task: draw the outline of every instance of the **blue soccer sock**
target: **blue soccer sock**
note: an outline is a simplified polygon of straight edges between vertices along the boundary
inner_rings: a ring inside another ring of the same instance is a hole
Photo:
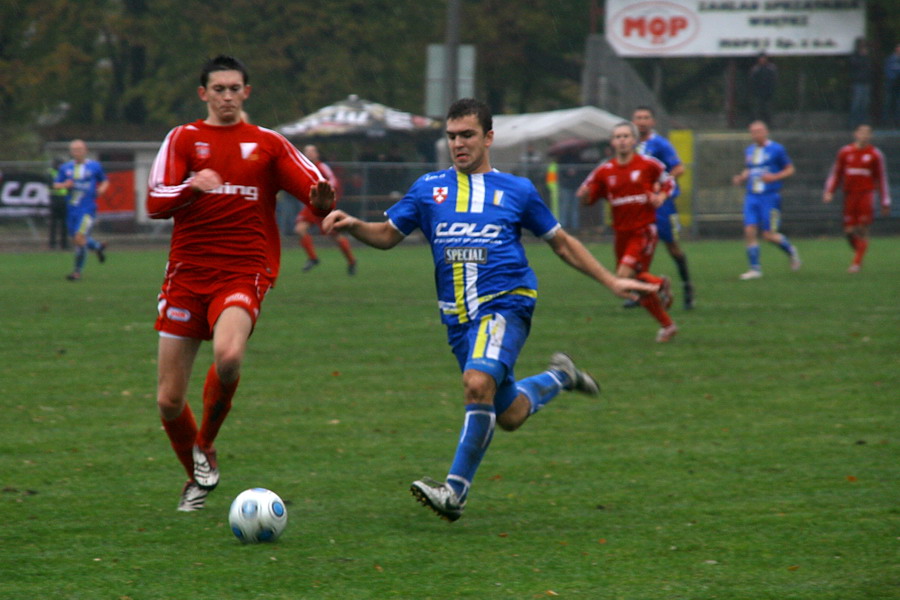
[[[496,417],[493,405],[483,404],[467,404],[465,408],[466,412],[465,419],[454,459],[447,477],[447,483],[454,490],[461,502],[465,500],[472,481],[483,457],[491,441],[496,421]]]
[[[793,246],[787,237],[782,234],[782,241],[778,245],[784,252],[790,256],[794,256],[795,250]]]
[[[568,385],[572,383],[564,372],[557,370],[549,370],[542,373],[527,378],[522,380],[517,383],[517,390],[528,398],[531,404],[530,414],[534,414],[559,394]]]
[[[87,254],[87,250],[85,246],[79,246],[75,251],[74,271],[77,273],[81,272],[85,263]]]
[[[86,248],[91,251],[95,251],[101,248],[102,245],[93,238],[89,236],[87,238]]]
[[[761,270],[760,257],[760,248],[758,244],[755,244],[746,248],[747,255],[749,264],[751,269],[756,270]]]

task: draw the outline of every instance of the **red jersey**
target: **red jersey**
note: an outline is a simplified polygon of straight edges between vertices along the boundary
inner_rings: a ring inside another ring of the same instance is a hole
[[[845,195],[861,192],[879,191],[882,205],[886,206],[890,205],[889,189],[887,179],[884,156],[879,149],[871,145],[860,148],[854,142],[841,148],[833,165],[826,181],[825,192],[833,194],[842,181]]]
[[[605,198],[611,206],[613,227],[616,231],[627,231],[636,229],[656,222],[656,209],[650,201],[650,196],[656,185],[668,196],[671,192],[673,184],[664,164],[653,157],[634,154],[629,162],[623,165],[613,158],[595,168],[582,184],[588,187],[588,203],[592,204],[601,198]]]
[[[242,273],[265,273],[274,280],[278,274],[280,259],[280,237],[275,218],[276,194],[282,188],[309,206],[309,189],[323,177],[313,164],[282,136],[276,132],[243,122],[230,126],[214,126],[198,121],[177,127],[169,132],[158,153],[150,172],[147,208],[150,218],[175,218],[168,261]],[[190,187],[194,174],[205,168],[217,171],[224,183],[210,192],[198,193]]]

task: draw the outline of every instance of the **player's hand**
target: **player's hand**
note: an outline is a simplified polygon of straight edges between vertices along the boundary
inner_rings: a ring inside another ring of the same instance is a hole
[[[881,215],[884,217],[889,217],[891,213],[891,209],[890,205],[883,205],[885,204],[881,205]]]
[[[326,216],[322,222],[321,227],[323,233],[328,234],[334,231],[345,231],[353,227],[359,220],[352,216],[341,210],[334,210]]]
[[[329,182],[325,180],[319,180],[310,190],[309,196],[311,205],[317,210],[321,212],[329,211],[334,208],[335,198],[334,190]]]
[[[613,293],[620,297],[635,300],[639,300],[640,296],[647,293],[656,293],[660,287],[656,284],[653,284],[629,278],[615,277],[610,288]]]
[[[778,180],[777,174],[771,173],[764,173],[760,176],[760,180],[765,183],[770,183]]]
[[[217,188],[223,184],[223,181],[221,177],[216,171],[207,168],[195,173],[191,182],[191,188],[198,192],[203,193],[211,191]]]
[[[832,202],[833,198],[833,194],[831,193],[827,192],[823,194],[823,201],[824,203],[828,203]]]

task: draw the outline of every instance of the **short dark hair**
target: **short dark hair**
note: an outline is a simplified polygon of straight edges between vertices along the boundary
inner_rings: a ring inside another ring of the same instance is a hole
[[[207,85],[210,73],[218,71],[227,71],[232,70],[239,71],[242,75],[244,85],[249,84],[249,75],[245,66],[239,59],[229,55],[220,55],[207,60],[202,69],[200,77],[201,86],[205,88]]]
[[[641,111],[645,111],[650,113],[651,116],[655,118],[655,112],[652,107],[651,107],[647,105],[638,105],[634,110],[633,112]]]
[[[485,134],[493,129],[491,110],[486,104],[473,98],[464,98],[456,101],[449,107],[446,119],[449,121],[459,119],[474,114],[482,127]]]

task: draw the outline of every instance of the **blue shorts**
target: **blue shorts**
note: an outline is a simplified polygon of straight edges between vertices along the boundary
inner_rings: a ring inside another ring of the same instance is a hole
[[[474,321],[463,324],[447,326],[448,341],[462,371],[473,369],[492,375],[497,385],[497,392],[495,398],[495,407],[498,414],[502,413],[516,397],[517,393],[515,386],[514,366],[529,334],[533,309],[533,305],[489,308]]]
[[[781,199],[780,195],[776,193],[764,194],[755,194],[749,193],[745,195],[744,210],[744,226],[755,226],[764,231],[777,232],[779,227],[781,215],[780,207],[781,203]]]
[[[67,230],[69,235],[73,237],[79,233],[89,236],[94,225],[95,221],[94,215],[89,212],[73,210],[70,206],[67,215]]]
[[[673,243],[677,241],[680,228],[680,223],[674,197],[669,197],[661,206],[656,209],[656,222],[658,239],[666,243]]]

